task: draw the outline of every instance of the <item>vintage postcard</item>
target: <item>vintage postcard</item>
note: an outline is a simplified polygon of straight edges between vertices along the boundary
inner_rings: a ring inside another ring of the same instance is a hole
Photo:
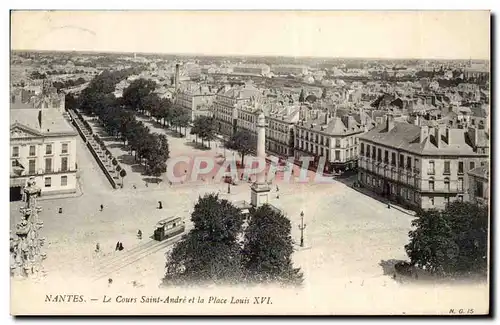
[[[490,11],[15,11],[11,11],[10,94],[10,272],[12,315],[486,315],[490,312],[489,280],[490,132]]]

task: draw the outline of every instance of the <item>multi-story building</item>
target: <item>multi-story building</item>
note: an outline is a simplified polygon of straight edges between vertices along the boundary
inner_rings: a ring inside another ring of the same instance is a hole
[[[307,66],[299,65],[288,64],[284,64],[282,65],[274,65],[271,70],[274,74],[279,75],[306,75],[308,72],[308,68]]]
[[[295,127],[299,120],[300,112],[300,106],[286,105],[288,106],[282,106],[274,110],[270,110],[268,115],[266,118],[268,122],[266,132],[266,150],[271,153],[281,157],[294,157]]]
[[[175,99],[175,105],[181,108],[191,117],[191,121],[194,121],[195,118],[199,116],[212,116],[213,114],[211,109],[215,94],[210,87],[206,86],[201,86],[193,84],[188,84],[180,87]]]
[[[469,188],[468,192],[470,201],[475,202],[481,204],[488,204],[489,198],[489,175],[488,166],[484,165],[485,166],[480,166],[468,171],[469,183]]]
[[[358,181],[364,186],[390,199],[414,208],[444,208],[446,204],[452,200],[458,200],[465,201],[470,199],[467,189],[469,185],[467,172],[481,165],[485,165],[489,158],[489,135],[483,130],[473,128],[467,129],[451,129],[441,125],[433,127],[410,124],[402,122],[395,122],[392,115],[388,115],[385,123],[360,136],[360,151],[358,169]]]
[[[239,64],[241,65],[234,66],[233,69],[233,73],[236,74],[244,74],[263,75],[268,75],[270,72],[270,68],[268,65],[262,64]]]
[[[36,182],[41,188],[43,194],[52,194],[71,193],[76,191],[77,182],[76,173],[77,169],[76,152],[76,141],[77,133],[70,124],[55,107],[39,108],[30,107],[22,108],[18,106],[11,109],[10,142],[10,154],[11,168],[10,177],[11,199],[16,200],[20,198],[22,189],[30,177],[34,177]]]
[[[372,120],[362,111],[358,114],[354,114],[349,112],[337,113],[326,112],[314,111],[308,112],[306,107],[305,112],[295,127],[295,141],[294,156],[297,161],[303,156],[312,156],[315,160],[311,164],[315,167],[321,157],[325,157],[326,161],[325,171],[330,172],[337,170],[346,170],[355,168],[357,165],[359,136],[375,125]]]
[[[214,116],[217,124],[216,128],[218,133],[224,136],[231,136],[236,131],[237,123],[239,118],[238,107],[242,107],[250,102],[254,98],[260,98],[261,94],[259,90],[250,84],[242,86],[229,87],[227,86],[222,87],[216,94],[213,104]]]

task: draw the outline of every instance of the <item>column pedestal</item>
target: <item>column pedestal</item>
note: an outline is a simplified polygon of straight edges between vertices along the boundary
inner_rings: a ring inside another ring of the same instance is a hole
[[[257,208],[265,204],[269,203],[269,199],[270,187],[267,183],[253,183],[251,187],[251,205],[255,208]]]

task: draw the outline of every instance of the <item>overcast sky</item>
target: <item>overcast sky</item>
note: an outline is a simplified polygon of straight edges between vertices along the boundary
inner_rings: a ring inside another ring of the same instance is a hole
[[[488,11],[404,12],[345,11],[295,11],[196,11],[94,11],[24,12],[12,12],[11,23],[11,49],[40,50],[57,50],[135,52],[180,53],[215,55],[264,55],[342,57],[393,58],[482,59],[489,59],[490,47],[490,16]]]

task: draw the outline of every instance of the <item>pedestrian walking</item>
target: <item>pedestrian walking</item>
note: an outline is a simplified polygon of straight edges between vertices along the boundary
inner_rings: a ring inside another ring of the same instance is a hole
[[[136,189],[136,185],[134,183],[133,188],[134,189]]]
[[[112,278],[108,278],[108,285],[111,285],[113,281]]]
[[[99,243],[96,243],[96,247],[95,251],[98,253],[100,251],[100,247]]]
[[[124,248],[122,243],[120,241],[119,247],[119,251],[122,251]]]
[[[100,211],[104,211],[103,210],[104,207],[102,203],[100,206]]]
[[[279,188],[277,184],[276,187],[276,192],[279,192]]]
[[[148,183],[146,181],[145,183],[145,187],[148,187]]]
[[[63,211],[61,207],[59,209],[59,214],[62,214]]]
[[[118,241],[115,248],[115,251],[119,250],[120,246],[120,242]]]
[[[162,209],[162,201],[158,201],[158,209]]]
[[[142,239],[142,231],[140,230],[139,229],[137,235],[138,239]]]

